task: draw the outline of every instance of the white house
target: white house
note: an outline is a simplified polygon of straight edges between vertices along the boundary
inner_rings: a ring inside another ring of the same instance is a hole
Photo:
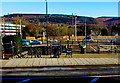
[[[23,34],[21,32],[21,27],[25,27],[23,24],[22,26],[20,25],[7,23],[0,23],[0,34],[1,32],[0,36],[11,35],[16,35],[18,31],[19,32],[21,33],[19,34]]]

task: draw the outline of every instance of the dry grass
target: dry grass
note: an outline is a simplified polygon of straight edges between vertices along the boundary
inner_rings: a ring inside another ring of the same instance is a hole
[[[101,53],[103,54],[72,54],[72,58],[120,58],[120,53],[103,53],[105,54]],[[62,53],[60,57],[60,58],[70,58],[70,56],[68,56],[66,57],[66,53]],[[42,55],[42,58],[50,58],[50,55]],[[31,58],[31,55],[29,55],[25,58]],[[34,59],[34,54],[33,57]],[[53,56],[52,54],[51,56]]]
[[[120,58],[120,53],[108,53],[110,54],[106,53],[104,54],[73,54],[72,57],[75,58]],[[61,58],[65,58],[66,54],[64,53],[62,53]],[[68,55],[67,59],[69,57]]]

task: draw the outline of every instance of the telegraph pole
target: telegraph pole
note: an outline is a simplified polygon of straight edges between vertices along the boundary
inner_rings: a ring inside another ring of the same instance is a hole
[[[76,26],[77,22],[77,16],[75,16],[75,39],[77,42],[77,24]]]

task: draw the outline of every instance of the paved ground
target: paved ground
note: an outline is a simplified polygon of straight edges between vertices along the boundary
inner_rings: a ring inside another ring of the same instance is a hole
[[[85,65],[83,66],[88,65],[115,65],[120,64],[119,56],[120,56],[119,54],[113,54],[115,53],[109,54],[73,54],[73,57],[72,58],[68,56],[66,57],[64,56],[67,56],[63,53],[60,58],[50,58],[50,56],[45,55],[41,56],[44,58],[30,58],[30,56],[29,56],[26,58],[17,58],[6,60],[0,60],[0,62],[1,64],[2,62],[1,67],[35,67],[50,66],[72,66],[76,65],[79,66],[83,65],[81,66]]]
[[[9,82],[15,83],[19,82],[20,83],[27,80],[32,83],[36,81],[41,81],[43,78],[43,80],[48,82],[48,77],[51,82],[58,80],[62,80],[61,82],[63,82],[63,80],[69,81],[73,81],[77,80],[82,81],[83,83],[87,83],[90,81],[91,77],[99,78],[98,83],[104,83],[109,82],[104,80],[108,80],[109,80],[112,82],[118,83],[120,82],[119,77],[120,79],[120,64],[119,66],[120,61],[119,54],[74,54],[72,58],[66,57],[65,58],[65,54],[62,54],[61,58],[49,58],[49,56],[45,56],[44,54],[43,58],[28,58],[30,57],[24,58],[16,58],[8,60],[0,60],[0,61],[2,68],[1,70],[0,68],[0,75],[2,75],[3,83]],[[62,77],[64,79],[57,79],[58,76],[58,78]],[[88,79],[86,79],[82,78],[84,77]],[[83,82],[84,81],[88,81],[87,82]],[[77,77],[77,79],[74,78]],[[104,79],[103,81],[102,78]],[[53,79],[54,77],[54,81]],[[92,81],[91,83],[93,83]],[[107,78],[104,78],[105,77]],[[81,80],[80,79],[81,77]]]
[[[118,58],[26,58],[22,59],[14,59],[2,61],[2,67],[41,67],[46,66],[44,67],[49,66],[81,66],[85,65],[83,66],[90,65],[115,65],[119,64],[119,62]]]

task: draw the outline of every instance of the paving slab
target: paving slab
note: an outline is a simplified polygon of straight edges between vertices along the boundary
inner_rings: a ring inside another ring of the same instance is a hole
[[[0,60],[1,63],[5,63],[0,66],[4,68],[5,67],[36,67],[51,66],[70,66],[79,65],[77,66],[85,65],[83,66],[88,65],[119,65],[120,62],[119,62],[118,58],[14,58],[16,59],[12,59],[5,61],[7,60],[3,61],[5,60]]]

